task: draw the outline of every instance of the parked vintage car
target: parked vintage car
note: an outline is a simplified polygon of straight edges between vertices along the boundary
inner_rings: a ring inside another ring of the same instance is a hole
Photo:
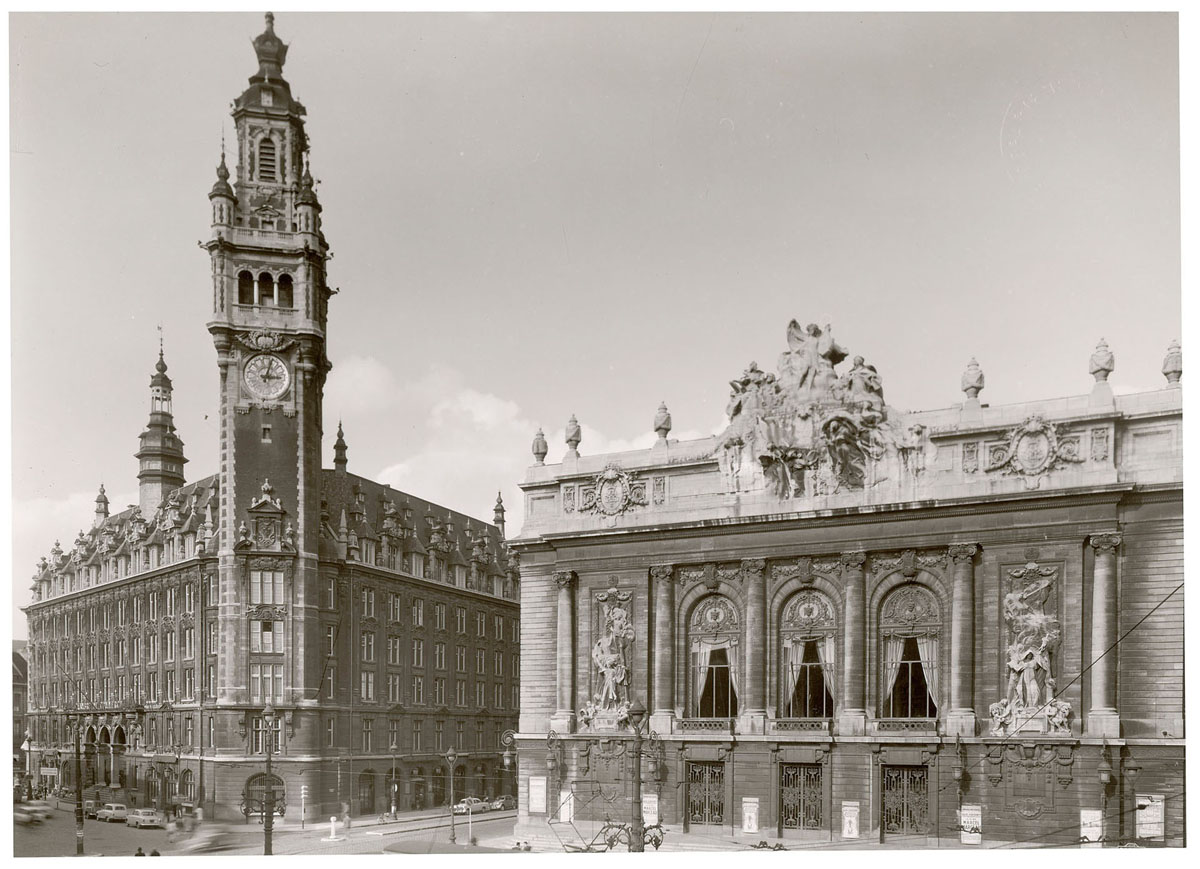
[[[142,808],[130,811],[126,819],[126,826],[141,828],[146,827],[155,827],[166,828],[167,822],[165,814],[157,809],[149,808]]]
[[[473,797],[467,797],[455,804],[452,810],[454,814],[475,814],[488,811],[488,804],[479,798]]]
[[[97,802],[94,800],[85,800],[83,806],[84,814],[85,818],[95,818],[99,807]]]
[[[100,821],[110,822],[117,821],[126,821],[128,814],[127,808],[124,804],[114,803],[106,803],[96,812],[96,819]]]
[[[490,806],[491,810],[506,810],[515,809],[517,805],[516,800],[512,795],[502,795],[491,801]]]

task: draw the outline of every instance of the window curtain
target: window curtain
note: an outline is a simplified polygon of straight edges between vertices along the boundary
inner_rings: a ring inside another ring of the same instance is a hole
[[[731,690],[733,697],[736,697],[740,708],[741,698],[738,677],[740,666],[739,644],[726,640],[724,645],[729,663],[729,674]]]
[[[934,705],[939,705],[940,701],[937,660],[938,648],[938,638],[930,636],[916,637],[921,664],[928,687],[928,692]]]
[[[700,704],[708,671],[711,652],[713,648],[719,648],[719,646],[714,646],[701,639],[697,644],[696,651],[697,658],[695,672],[695,681],[694,698],[695,714],[701,714]]]
[[[885,700],[891,696],[899,670],[903,653],[904,637],[893,635],[885,637],[885,657],[884,683],[887,687],[887,692]]]
[[[805,641],[801,640],[791,640],[788,647],[788,659],[790,680],[790,688],[787,707],[789,717],[797,717],[796,710],[792,708],[796,689],[802,672],[802,665]]]
[[[825,687],[836,706],[835,676],[834,670],[835,658],[835,637],[830,634],[816,641],[816,649],[822,672]]]

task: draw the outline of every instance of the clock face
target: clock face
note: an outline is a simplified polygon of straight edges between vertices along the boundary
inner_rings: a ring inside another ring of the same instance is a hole
[[[275,399],[284,394],[288,388],[290,380],[288,368],[279,357],[269,354],[260,354],[251,358],[247,363],[244,370],[244,380],[251,393],[260,398],[267,399]]]

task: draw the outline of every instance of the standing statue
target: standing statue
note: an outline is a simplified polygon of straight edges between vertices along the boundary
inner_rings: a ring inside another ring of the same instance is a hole
[[[592,658],[602,677],[602,684],[596,698],[596,705],[601,709],[612,709],[629,702],[630,648],[634,638],[634,631],[627,610],[619,604],[614,604],[606,610],[604,633],[592,648]]]
[[[802,329],[795,319],[789,323],[787,334],[789,350],[781,355],[779,361],[779,379],[781,386],[801,403],[816,401],[829,397],[837,378],[833,367],[846,358],[847,352],[837,344],[828,325],[823,330],[812,322]]]

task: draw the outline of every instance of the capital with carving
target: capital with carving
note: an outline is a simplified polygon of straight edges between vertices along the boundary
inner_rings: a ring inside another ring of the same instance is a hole
[[[1107,532],[1109,533],[1094,534],[1090,536],[1089,543],[1095,549],[1097,554],[1114,552],[1122,544],[1122,536],[1118,533]]]
[[[659,564],[650,566],[650,574],[653,580],[657,583],[670,582],[674,569],[673,564]]]
[[[857,551],[845,552],[840,555],[840,561],[844,569],[861,570],[866,562],[866,552],[859,550]]]
[[[743,559],[740,564],[742,575],[751,574],[761,576],[765,568],[765,559]]]
[[[948,555],[956,564],[963,563],[970,563],[979,552],[981,548],[978,544],[970,543],[965,544],[953,544],[948,547]]]
[[[573,571],[557,571],[554,575],[556,585],[561,589],[570,588],[578,579],[577,574]]]

